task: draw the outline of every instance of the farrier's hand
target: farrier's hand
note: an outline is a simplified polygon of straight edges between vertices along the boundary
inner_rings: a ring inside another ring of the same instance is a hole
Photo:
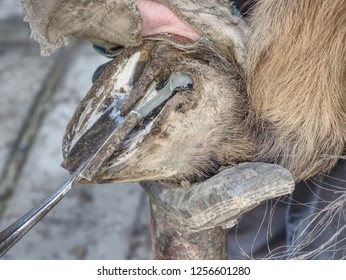
[[[225,228],[229,228],[235,225],[240,217],[266,200],[291,193],[294,189],[294,181],[292,176],[289,171],[280,166],[271,164],[261,163],[243,163],[226,169],[209,179],[201,183],[193,184],[190,188],[186,189],[181,186],[169,186],[151,182],[143,182],[141,185],[150,197],[152,202],[170,217],[182,225],[194,230],[201,230],[221,226]]]
[[[101,52],[111,56],[114,49],[116,54],[118,47],[126,47],[137,46],[142,43],[142,38],[154,36],[160,34],[174,34],[188,39],[194,41],[202,37],[206,38],[213,43],[216,47],[232,54],[241,67],[244,64],[246,52],[246,44],[249,33],[249,29],[248,25],[234,5],[232,5],[226,1],[215,1],[203,0],[199,1],[173,0],[135,0],[134,2],[129,0],[114,0],[114,5],[111,11],[107,11],[107,17],[111,15],[111,18],[99,17],[100,23],[96,22],[90,29],[87,25],[83,27],[83,35],[81,32],[73,34],[92,42],[100,48]]]
[[[124,47],[131,47],[139,44],[141,40],[140,38],[160,34],[174,34],[188,38],[192,40],[196,40],[202,36],[198,32],[198,31],[180,19],[168,6],[163,4],[159,1],[145,0],[137,0],[133,1],[123,0],[116,0],[110,10],[109,15],[112,15],[112,26],[110,22],[106,26],[108,30],[104,30],[104,32],[113,32],[110,34],[111,42],[105,42],[106,46],[103,47],[109,48],[109,43],[113,43],[115,45],[120,45]],[[100,37],[103,32],[100,30]],[[100,43],[102,48],[102,40]]]
[[[196,40],[201,37],[199,33],[192,27],[184,22],[169,8],[167,6],[155,1],[147,0],[136,0],[135,3],[140,13],[142,21],[142,29],[141,33],[142,37],[150,36],[162,33],[169,33],[174,34],[188,38],[192,40]]]
[[[195,41],[204,36],[219,46],[227,47],[229,51],[232,50],[238,62],[242,65],[245,54],[245,45],[249,31],[248,26],[234,5],[229,4],[225,1],[215,1],[203,0],[199,1],[173,0],[137,0],[133,2],[128,0],[113,0],[122,9],[115,7],[109,14],[113,15],[111,24],[107,20],[107,32],[112,31],[109,42],[100,42],[99,46],[107,50],[119,45],[125,47],[135,46],[141,44],[141,38],[153,36],[159,34],[175,34],[189,39]],[[97,34],[104,35],[101,29]],[[126,10],[128,16],[124,16]]]
[[[108,43],[100,41],[96,48],[110,57],[114,51],[115,56],[119,47],[127,47],[139,45],[142,37],[143,38],[160,34],[175,34],[189,39],[194,41],[201,37],[198,31],[183,21],[169,8],[160,2],[148,0],[136,0],[133,5],[129,3],[127,9],[123,4],[119,4],[119,13],[124,13],[123,9],[126,10],[128,14],[126,18],[120,17],[118,20],[114,15],[115,24],[110,28],[114,31],[112,37],[113,46]],[[127,2],[125,1],[115,1],[118,2]]]

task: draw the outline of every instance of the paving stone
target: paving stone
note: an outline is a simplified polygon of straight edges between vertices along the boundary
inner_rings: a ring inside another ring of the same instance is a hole
[[[21,9],[18,3],[19,3],[19,0],[1,0],[0,3],[0,20],[6,19],[8,18],[15,17],[19,15],[21,11]]]
[[[36,45],[14,46],[0,46],[0,98],[1,96],[0,108],[0,171],[2,171],[8,157],[9,153],[25,119],[42,85],[42,84],[53,64],[53,57],[49,58],[44,58],[40,56],[38,46]]]

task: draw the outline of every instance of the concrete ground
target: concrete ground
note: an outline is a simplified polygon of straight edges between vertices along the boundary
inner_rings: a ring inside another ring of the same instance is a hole
[[[20,14],[20,9],[13,0],[0,0],[0,175],[0,231],[6,227],[47,196],[70,176],[60,165],[62,161],[61,142],[65,128],[77,105],[90,88],[92,74],[96,68],[107,60],[94,52],[90,44],[85,42],[75,41],[68,47],[59,51],[51,57],[41,57],[38,43],[30,39],[30,30]],[[78,185],[41,221],[2,258],[4,259],[151,259],[148,201],[141,188],[137,184]]]

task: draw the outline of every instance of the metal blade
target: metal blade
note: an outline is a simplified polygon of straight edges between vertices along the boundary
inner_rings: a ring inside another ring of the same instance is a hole
[[[80,174],[81,174],[88,164],[89,162],[82,164],[80,168],[73,174],[71,178],[64,182],[58,189],[39,204],[33,208],[28,212],[0,233],[0,257],[2,256],[18,241],[38,222],[68,193],[77,182]]]

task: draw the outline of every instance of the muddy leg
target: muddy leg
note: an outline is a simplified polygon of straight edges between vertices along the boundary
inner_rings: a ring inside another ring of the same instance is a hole
[[[187,260],[216,259],[227,259],[227,230],[217,227],[212,229],[197,231],[192,231],[185,227],[171,221],[167,214],[166,214],[158,207],[155,204],[151,203],[151,215],[152,237],[152,243],[154,255],[154,259],[163,260]]]

